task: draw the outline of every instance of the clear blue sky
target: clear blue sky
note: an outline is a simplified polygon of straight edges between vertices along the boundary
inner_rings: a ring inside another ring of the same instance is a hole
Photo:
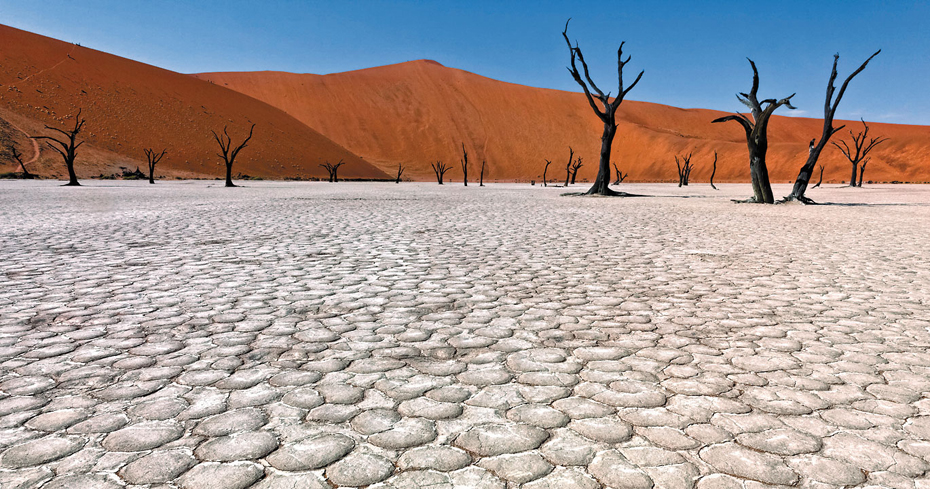
[[[557,2],[553,1],[442,1],[146,0],[0,0],[0,23],[90,47],[179,72],[274,70],[326,74],[424,58],[500,80],[532,86],[578,91],[565,69],[569,54],[560,34],[566,19],[573,16],[569,34],[580,43],[595,78],[603,88],[615,91],[616,49],[621,40],[634,60],[628,65],[630,79],[642,68],[647,73],[628,98],[683,107],[743,110],[733,94],[750,89],[751,73],[746,57],[756,60],[762,80],[760,97],[783,97],[795,92],[798,111],[779,110],[779,114],[822,117],[823,96],[834,52],[840,54],[841,80],[879,47],[883,52],[852,83],[840,107],[839,117],[876,121],[930,125],[930,1],[832,1],[820,0],[764,2],[728,1]]]

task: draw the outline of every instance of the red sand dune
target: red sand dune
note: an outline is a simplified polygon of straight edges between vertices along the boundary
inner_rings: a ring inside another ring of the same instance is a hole
[[[39,135],[52,133],[42,128],[46,124],[61,127],[73,122],[72,117],[80,107],[87,122],[82,137],[87,143],[80,148],[76,168],[79,176],[84,177],[117,171],[119,166],[145,168],[143,147],[168,148],[168,154],[156,170],[157,174],[191,177],[216,177],[224,175],[225,169],[216,154],[219,149],[210,130],[221,131],[226,124],[235,141],[239,142],[247,135],[250,124],[256,123],[255,136],[236,161],[232,172],[271,178],[324,176],[326,171],[318,166],[321,162],[345,160],[339,176],[353,178],[387,178],[385,174],[349,151],[275,107],[212,83],[79,46],[0,25],[0,126],[0,136],[15,139],[28,159],[34,156],[31,142],[22,134]],[[66,174],[59,156],[46,147],[31,170],[42,174]],[[19,170],[4,160],[0,171]]]
[[[453,163],[452,178],[460,181],[461,142],[469,149],[472,179],[482,159],[487,159],[491,180],[540,179],[545,159],[551,159],[550,178],[563,179],[569,145],[585,160],[578,177],[592,180],[596,174],[602,126],[581,94],[522,86],[494,80],[423,60],[331,75],[295,74],[278,72],[206,73],[195,76],[247,94],[281,109],[391,174],[400,162],[410,167],[406,175],[419,179],[433,179],[429,163],[436,160]],[[720,154],[715,182],[748,182],[748,155],[742,128],[737,123],[710,124],[723,112],[700,109],[684,109],[643,102],[625,101],[618,111],[619,129],[614,143],[612,160],[635,181],[678,181],[673,155],[694,151],[692,181],[708,181],[714,149]],[[891,139],[876,148],[864,177],[878,181],[930,181],[930,127],[873,123],[871,133]],[[769,172],[773,181],[793,181],[806,157],[809,139],[820,135],[822,120],[784,117],[774,117],[770,124]],[[823,154],[820,162],[826,165],[825,181],[849,181],[850,166],[832,145]],[[862,123],[839,121],[858,132]],[[833,137],[848,136],[845,130]],[[823,87],[806,87],[819,92]],[[648,72],[642,83],[648,83]]]

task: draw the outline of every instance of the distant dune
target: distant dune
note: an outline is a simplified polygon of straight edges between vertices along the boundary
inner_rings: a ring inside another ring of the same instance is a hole
[[[468,148],[474,176],[482,159],[486,158],[493,180],[540,179],[545,159],[554,160],[549,170],[550,178],[563,179],[569,145],[585,160],[578,177],[593,180],[599,155],[601,126],[582,94],[529,87],[497,81],[430,61],[422,60],[331,75],[295,74],[278,72],[204,73],[196,76],[272,104],[391,174],[399,163],[410,165],[407,174],[422,180],[432,178],[430,162],[438,160],[455,164],[450,176],[460,181],[461,142]],[[747,148],[741,127],[737,123],[710,124],[724,112],[700,109],[687,109],[626,100],[618,111],[620,126],[613,147],[613,161],[635,181],[678,181],[673,155],[694,151],[692,181],[708,181],[715,149],[720,154],[715,182],[748,182]],[[891,139],[876,148],[865,174],[866,181],[930,181],[930,127],[871,123],[871,133]],[[776,116],[770,123],[769,171],[773,181],[793,181],[807,154],[809,140],[820,135],[822,120]],[[824,151],[825,181],[849,181],[850,166],[833,146]],[[858,132],[861,122],[838,121]],[[605,78],[602,84],[607,88],[614,80]],[[845,130],[833,137],[848,136]],[[648,72],[641,83],[649,83]],[[804,87],[820,91],[823,87]]]
[[[225,124],[236,142],[247,136],[250,123],[256,123],[255,136],[236,161],[232,172],[268,178],[301,177],[322,177],[326,172],[318,165],[325,161],[345,161],[339,176],[354,178],[387,178],[385,174],[360,158],[279,109],[229,89],[186,75],[165,70],[83,47],[0,25],[0,139],[15,139],[28,159],[34,156],[31,143],[23,133],[34,136],[48,133],[42,127],[47,124],[63,128],[80,108],[87,121],[76,167],[79,176],[85,177],[118,171],[119,167],[144,166],[143,147],[167,148],[169,152],[155,173],[187,177],[218,177],[224,175],[225,169],[216,155],[218,148],[210,130],[222,131]],[[58,154],[45,147],[31,170],[45,175],[66,174]],[[0,172],[18,170],[4,160],[0,165]]]

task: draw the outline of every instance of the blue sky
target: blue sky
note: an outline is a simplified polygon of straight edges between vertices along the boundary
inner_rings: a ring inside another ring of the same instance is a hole
[[[0,0],[0,23],[90,47],[179,72],[274,70],[325,74],[425,58],[499,80],[533,86],[578,91],[565,69],[569,55],[560,34],[566,18],[573,17],[568,34],[579,43],[601,88],[615,90],[616,48],[622,40],[633,58],[628,67],[631,79],[642,68],[647,73],[628,98],[683,107],[743,110],[733,94],[750,89],[751,73],[746,56],[756,61],[761,77],[760,97],[783,97],[795,92],[798,111],[779,110],[779,114],[822,117],[823,98],[833,54],[839,52],[841,80],[877,49],[884,50],[850,85],[837,116],[875,121],[930,125],[930,98],[926,89],[930,75],[930,1],[782,1],[778,2],[694,1],[561,2],[547,1],[394,1],[84,0]]]

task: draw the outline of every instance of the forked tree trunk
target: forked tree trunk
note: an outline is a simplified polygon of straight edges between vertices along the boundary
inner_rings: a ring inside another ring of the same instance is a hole
[[[871,56],[856,70],[846,78],[835,98],[833,97],[835,90],[834,82],[837,77],[837,65],[839,54],[834,55],[834,63],[828,83],[825,100],[823,128],[820,141],[816,145],[812,146],[807,160],[800,171],[790,195],[785,197],[784,201],[799,201],[805,203],[814,203],[809,199],[805,197],[805,193],[820,155],[832,135],[841,130],[845,125],[834,129],[832,125],[835,113],[849,83],[855,76],[865,69],[869,62],[882,51],[880,49]]]
[[[861,164],[859,176],[858,187],[862,187],[864,173],[867,162],[868,161],[865,161]]]
[[[589,75],[588,68],[581,51],[577,44],[573,47],[567,35],[567,23],[562,34],[570,50],[571,58],[571,64],[569,71],[577,84],[583,88],[587,101],[604,125],[601,141],[602,141],[597,175],[593,185],[585,195],[602,195],[607,196],[624,195],[609,188],[611,172],[610,156],[612,144],[617,128],[615,115],[618,108],[629,91],[635,87],[645,72],[641,71],[632,84],[624,89],[623,76],[623,68],[631,60],[629,56],[624,60],[622,54],[623,42],[617,50],[618,77],[618,93],[611,102],[610,93],[606,94],[598,88]],[[576,59],[581,62],[584,72],[584,80],[576,65]],[[603,110],[598,107],[594,96],[603,105]]]
[[[86,121],[80,117],[81,109],[75,116],[75,124],[73,129],[67,131],[46,125],[46,129],[55,131],[63,135],[67,138],[63,140],[48,136],[37,136],[32,139],[44,139],[49,140],[48,145],[61,155],[66,165],[69,176],[69,183],[65,186],[80,186],[74,168],[74,164],[76,157],[76,149],[85,142],[78,143],[76,139]],[[55,147],[52,143],[58,144],[61,148]]]

